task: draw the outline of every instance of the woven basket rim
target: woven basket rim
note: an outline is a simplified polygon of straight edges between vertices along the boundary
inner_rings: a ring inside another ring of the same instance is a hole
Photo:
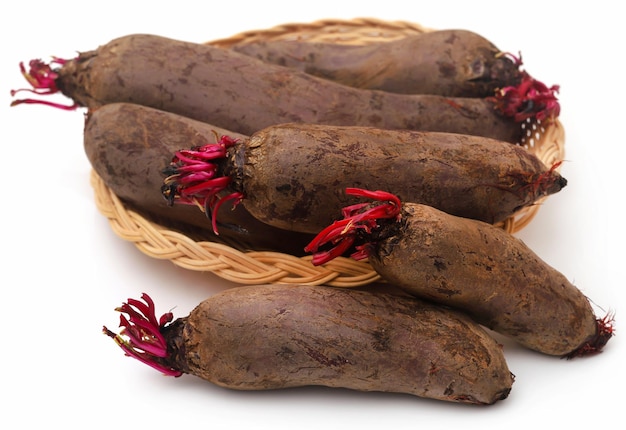
[[[92,169],[91,184],[94,189],[97,208],[107,218],[112,229],[117,236],[133,243],[143,253],[153,258],[167,260],[180,267],[194,271],[210,272],[231,282],[250,285],[270,283],[313,285],[324,285],[350,288],[364,286],[382,280],[367,261],[358,261],[344,257],[339,257],[322,266],[314,266],[311,262],[311,256],[298,257],[278,252],[254,251],[241,251],[225,244],[207,241],[197,241],[149,220],[126,206]],[[418,24],[401,21],[386,21],[370,18],[359,18],[352,20],[321,20],[308,23],[286,24],[268,29],[243,32],[228,38],[206,43],[227,47],[234,43],[266,37],[277,37],[297,31],[323,31],[334,25],[359,29],[369,28],[391,32],[422,32],[431,30]],[[564,159],[565,134],[561,121],[557,119],[546,125],[539,125],[542,130],[536,138],[532,136],[523,146],[533,153],[549,167]],[[531,206],[526,207],[497,226],[512,234],[516,233],[528,225],[538,212],[545,197]]]
[[[402,20],[392,21],[383,20],[376,18],[361,17],[352,19],[323,19],[310,22],[287,23],[268,28],[250,30],[238,33],[228,37],[207,42],[212,45],[222,47],[229,47],[237,43],[250,42],[260,40],[269,40],[295,34],[304,34],[327,37],[332,37],[335,43],[348,42],[354,38],[346,33],[346,29],[360,31],[359,37],[369,34],[369,41],[386,40],[401,37],[406,34],[423,33],[432,29],[417,23]]]

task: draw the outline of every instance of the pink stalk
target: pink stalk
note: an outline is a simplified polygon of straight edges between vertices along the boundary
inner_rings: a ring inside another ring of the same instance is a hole
[[[120,346],[127,356],[132,357],[169,376],[181,376],[182,372],[163,365],[159,359],[168,357],[167,343],[160,330],[173,320],[172,312],[165,313],[157,320],[153,300],[145,293],[141,295],[145,303],[135,299],[130,299],[115,310],[127,314],[128,318],[120,314],[120,326],[122,330],[117,334],[103,326],[103,333],[112,338]]]
[[[545,84],[535,79],[525,71],[521,71],[521,82],[516,86],[510,86],[499,89],[495,96],[487,98],[494,103],[497,110],[502,114],[508,117],[512,117],[517,122],[521,122],[530,118],[540,121],[554,119],[560,115],[560,105],[557,99],[556,95],[559,91],[559,85],[554,85],[549,87]],[[498,56],[509,57],[519,68],[523,64],[521,54],[517,56],[509,53],[502,53]]]
[[[305,251],[313,253],[312,264],[321,265],[345,253],[355,242],[357,236],[363,232],[368,235],[374,229],[379,226],[378,221],[382,219],[400,219],[401,202],[397,196],[383,191],[372,191],[356,188],[346,188],[346,194],[363,197],[379,201],[384,201],[385,203],[375,206],[366,203],[349,206],[342,210],[344,219],[335,222],[323,230],[305,247]],[[351,254],[352,258],[358,260],[368,257],[370,247],[366,244],[357,246],[355,252]],[[326,251],[319,251],[320,247],[331,244],[331,249]]]
[[[161,192],[171,206],[175,203],[197,205],[204,211],[211,214],[211,222],[214,233],[218,234],[216,215],[219,209],[226,201],[234,200],[233,205],[237,205],[245,196],[239,192],[233,192],[220,198],[219,194],[227,189],[232,179],[226,176],[219,176],[219,161],[226,159],[228,148],[232,147],[238,141],[227,136],[223,136],[214,144],[209,144],[187,150],[181,150],[176,152],[170,164],[163,172],[166,176]]]
[[[11,96],[14,97],[17,93],[26,92],[44,96],[52,95],[60,92],[56,82],[59,76],[52,68],[52,64],[63,65],[68,61],[54,56],[49,65],[38,59],[34,59],[29,62],[29,70],[27,71],[23,63],[19,64],[21,73],[32,88],[23,88],[15,90],[11,90]],[[79,104],[65,105],[45,100],[28,98],[26,99],[14,100],[11,104],[12,107],[20,104],[41,104],[65,110],[74,110],[78,108]]]

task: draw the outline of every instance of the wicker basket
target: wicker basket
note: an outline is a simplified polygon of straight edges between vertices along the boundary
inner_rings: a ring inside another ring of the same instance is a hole
[[[92,171],[92,182],[99,211],[108,218],[113,231],[121,238],[134,243],[141,252],[156,259],[168,260],[178,266],[195,271],[211,272],[224,279],[240,284],[290,283],[347,287],[359,287],[373,283],[381,279],[367,262],[340,257],[322,266],[312,266],[310,257],[298,257],[276,252],[243,252],[222,243],[193,240],[186,236],[153,223],[125,206],[96,173]],[[365,18],[350,20],[324,20],[307,23],[282,25],[268,29],[243,32],[228,38],[207,43],[226,48],[236,43],[275,39],[296,39],[351,44],[379,43],[429,31],[429,29],[417,24],[400,21],[391,22]],[[564,129],[558,120],[545,127],[528,131],[528,139],[523,143],[527,150],[536,155],[548,166],[564,159]],[[526,208],[498,225],[509,232],[514,233],[525,227],[534,217],[541,202]]]

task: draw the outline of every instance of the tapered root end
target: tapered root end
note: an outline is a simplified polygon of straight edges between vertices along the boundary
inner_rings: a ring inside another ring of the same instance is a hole
[[[499,401],[504,400],[508,397],[512,389],[509,387],[495,394],[495,395],[491,400],[487,401],[482,401],[473,396],[465,395],[452,396],[449,400],[457,403],[462,403],[474,405],[485,406],[493,405]]]
[[[544,195],[550,195],[555,194],[559,192],[567,186],[568,182],[566,178],[562,176],[557,172],[551,170],[548,174],[544,179],[544,184],[539,183],[538,192]]]
[[[614,315],[610,313],[603,318],[599,318],[595,321],[597,322],[596,334],[589,339],[576,349],[570,353],[562,357],[568,359],[596,354],[601,352],[604,347],[614,335]]]

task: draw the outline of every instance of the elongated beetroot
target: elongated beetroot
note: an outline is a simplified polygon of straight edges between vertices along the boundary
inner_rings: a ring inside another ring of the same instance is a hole
[[[223,387],[239,390],[264,390],[313,385],[347,388],[362,391],[396,392],[451,402],[478,404],[492,404],[507,397],[513,384],[513,377],[506,364],[501,346],[476,323],[463,314],[405,296],[321,287],[293,285],[260,285],[230,289],[209,298],[197,306],[188,316],[172,321],[173,315],[168,313],[157,319],[152,300],[145,294],[142,300],[130,299],[120,307],[122,332],[118,335],[104,327],[104,333],[114,338],[127,354],[169,375],[191,374]]]
[[[522,147],[482,137],[447,133],[388,130],[375,128],[302,124],[294,123],[268,127],[239,142],[226,137],[220,143],[177,152],[170,166],[165,171],[163,194],[172,203],[186,203],[209,208],[208,213],[215,213],[225,201],[239,202],[257,219],[279,228],[315,234],[338,217],[342,207],[355,203],[356,199],[342,192],[347,187],[375,187],[390,190],[407,200],[431,205],[449,213],[493,223],[504,220],[522,208],[533,204],[540,198],[560,191],[567,181],[554,169],[550,169]]]
[[[314,41],[291,38],[244,41],[228,46],[234,51],[257,58],[267,63],[276,64],[357,88],[374,89],[404,94],[431,94],[454,97],[492,97],[502,88],[518,86],[527,73],[520,69],[521,62],[519,58],[504,53],[482,35],[464,29],[446,29],[408,36],[390,41],[361,45]]]
[[[225,134],[238,139],[244,139],[248,137],[175,114],[139,105],[124,103],[112,103],[90,111],[85,123],[84,134],[84,149],[93,168],[107,185],[128,207],[163,226],[181,232],[194,239],[226,242],[229,246],[242,250],[264,250],[277,251],[295,255],[302,255],[304,246],[312,239],[313,235],[301,234],[272,227],[252,217],[242,204],[236,207],[226,206],[215,212],[220,221],[218,238],[205,214],[195,207],[185,205],[169,206],[160,192],[163,179],[161,171],[173,152],[183,145],[204,145],[208,142],[215,142]]]
[[[269,64],[242,54],[208,45],[175,40],[153,35],[137,34],[121,37],[70,60],[53,59],[54,64],[46,64],[39,60],[31,61],[29,71],[22,64],[22,71],[36,93],[43,96],[60,92],[73,100],[66,108],[81,106],[95,108],[107,103],[128,102],[165,110],[248,135],[268,126],[288,122],[336,125],[372,126],[380,128],[451,132],[489,137],[518,144],[523,138],[520,122],[529,119],[545,121],[558,115],[558,104],[550,93],[547,97],[529,83],[520,88],[516,87],[488,98],[455,98],[432,95],[404,95],[349,87],[279,66]],[[41,102],[35,99],[14,100],[13,104]]]
[[[413,295],[463,310],[486,327],[511,337],[524,346],[546,354],[569,357],[584,355],[600,351],[612,336],[612,315],[601,319],[596,317],[587,297],[562,274],[542,260],[520,240],[502,230],[483,222],[453,216],[428,206],[411,203],[402,204],[397,197],[386,192],[349,189],[348,193],[384,202],[372,207],[367,202],[350,208],[344,219],[326,228],[307,247],[307,251],[314,253],[314,264],[322,264],[355,248],[353,255],[356,259],[366,258],[383,279]]]

